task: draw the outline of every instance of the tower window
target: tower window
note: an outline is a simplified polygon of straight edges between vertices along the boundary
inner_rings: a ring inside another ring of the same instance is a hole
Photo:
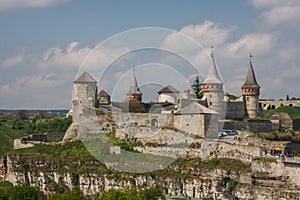
[[[210,102],[210,107],[212,104],[212,102]]]

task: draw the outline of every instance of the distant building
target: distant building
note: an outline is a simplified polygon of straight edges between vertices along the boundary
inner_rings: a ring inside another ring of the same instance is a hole
[[[133,102],[142,102],[142,93],[139,88],[138,86],[136,77],[135,72],[135,68],[133,68],[133,76],[132,83],[129,90],[127,94],[128,100],[128,101]]]
[[[111,103],[110,95],[105,91],[103,90],[101,90],[97,96],[97,98],[100,106],[101,105],[110,105]]]
[[[173,87],[169,85],[165,87],[158,91],[158,101],[159,103],[168,102],[175,104],[177,101],[177,100],[179,97],[180,92],[176,89]]]

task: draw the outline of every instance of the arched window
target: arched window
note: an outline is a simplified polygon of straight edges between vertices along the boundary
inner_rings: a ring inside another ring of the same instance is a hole
[[[158,126],[158,120],[156,119],[152,119],[151,122],[151,126]]]
[[[274,109],[275,109],[275,105],[272,105],[271,108]]]

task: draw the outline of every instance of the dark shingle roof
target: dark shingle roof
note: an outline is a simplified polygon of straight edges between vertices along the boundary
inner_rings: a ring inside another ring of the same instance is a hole
[[[178,90],[173,87],[169,85],[165,87],[158,91],[159,95],[161,93],[180,93]]]
[[[75,80],[74,83],[87,83],[91,82],[95,83],[97,82],[89,73],[85,72]]]
[[[257,82],[256,79],[252,64],[251,60],[249,66],[249,67],[246,78],[245,82],[242,87],[242,89],[245,88],[260,88],[260,87]]]
[[[110,97],[110,96],[106,91],[102,90],[98,93],[98,95],[96,96],[101,97]]]

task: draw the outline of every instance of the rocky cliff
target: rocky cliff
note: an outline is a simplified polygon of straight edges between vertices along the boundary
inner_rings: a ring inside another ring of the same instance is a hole
[[[65,186],[71,189],[75,186],[79,186],[85,195],[96,197],[105,190],[112,188],[120,188],[135,185],[139,189],[151,186],[155,184],[161,186],[165,194],[178,195],[186,195],[197,198],[206,199],[246,199],[300,199],[299,185],[297,185],[297,181],[290,178],[296,170],[287,170],[285,166],[279,161],[273,160],[253,160],[251,166],[236,160],[224,159],[213,159],[205,163],[199,159],[187,160],[182,159],[177,161],[164,170],[140,174],[134,174],[114,171],[106,168],[100,163],[96,161],[86,160],[71,160],[66,163],[62,163],[59,159],[55,160],[46,157],[39,154],[25,153],[23,154],[9,154],[1,158],[0,172],[4,179],[15,184],[27,183],[38,188],[47,194],[52,194],[55,190],[55,185]]]

